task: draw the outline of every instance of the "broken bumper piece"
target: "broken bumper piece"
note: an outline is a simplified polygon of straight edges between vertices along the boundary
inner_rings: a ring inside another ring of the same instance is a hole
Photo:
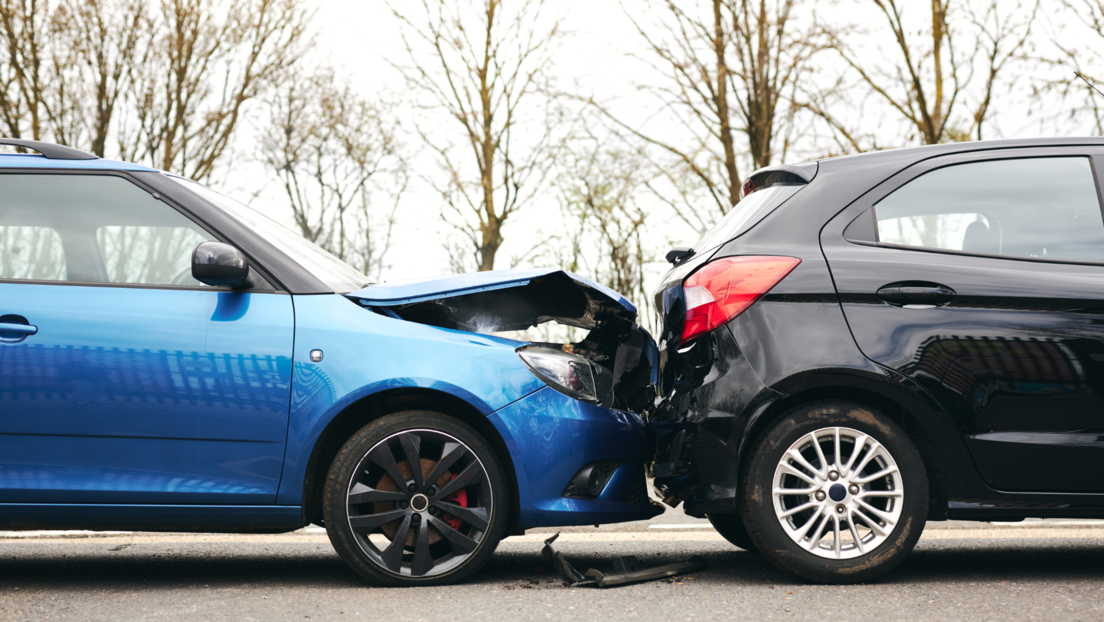
[[[573,587],[596,585],[601,588],[612,587],[672,577],[704,569],[708,565],[704,558],[697,556],[691,557],[689,561],[670,564],[653,568],[639,569],[635,556],[624,556],[614,559],[614,572],[606,575],[595,569],[590,569],[584,574],[573,567],[563,554],[553,548],[552,543],[559,537],[558,533],[544,541],[542,555],[551,561],[558,576]]]

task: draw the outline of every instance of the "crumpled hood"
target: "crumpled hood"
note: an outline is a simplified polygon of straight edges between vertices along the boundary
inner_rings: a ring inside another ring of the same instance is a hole
[[[637,308],[617,292],[587,278],[560,269],[529,269],[479,272],[417,280],[399,281],[373,285],[347,295],[363,304],[407,320],[468,331],[485,333],[523,329],[550,321],[587,329],[595,328],[604,321],[616,320],[636,321]]]

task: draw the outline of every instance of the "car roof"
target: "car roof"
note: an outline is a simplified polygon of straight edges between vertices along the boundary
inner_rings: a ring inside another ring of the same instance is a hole
[[[863,164],[872,164],[881,159],[891,159],[898,160],[903,154],[914,155],[919,159],[950,154],[990,150],[1028,147],[1104,145],[1104,137],[1063,137],[1053,138],[1038,138],[971,141],[889,149],[823,158],[817,162],[853,161],[857,163],[861,160]]]
[[[904,151],[922,158],[954,153],[1038,146],[1104,145],[1104,137],[1062,137],[1058,138],[1039,138],[972,141],[889,149],[823,158],[815,161],[822,162],[833,162],[846,160],[873,164],[880,159],[899,159]],[[103,159],[78,160],[51,159],[35,154],[0,154],[0,168],[28,168],[94,170],[115,170],[157,172],[154,168],[126,162]]]
[[[775,171],[794,171],[798,169],[807,168],[815,173],[820,165],[826,165],[835,171],[847,171],[852,167],[875,168],[886,166],[902,168],[933,157],[961,153],[979,152],[1004,149],[1039,147],[1086,146],[1104,146],[1104,137],[1049,137],[1047,138],[1035,138],[970,141],[932,145],[881,149],[881,150],[827,157],[814,160],[783,165],[771,165],[753,171],[748,178],[764,173]]]
[[[100,159],[79,160],[51,159],[35,154],[0,154],[0,169],[13,168],[30,169],[87,170],[107,170],[153,172],[157,172],[156,169],[136,164],[112,160]]]

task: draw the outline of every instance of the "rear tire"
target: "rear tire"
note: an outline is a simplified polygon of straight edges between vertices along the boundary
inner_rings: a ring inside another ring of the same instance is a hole
[[[326,480],[323,502],[324,521],[331,542],[340,557],[358,574],[374,584],[388,586],[442,585],[459,582],[480,568],[493,553],[503,534],[509,504],[503,471],[492,448],[476,431],[454,418],[430,411],[408,411],[389,415],[366,426],[349,439],[335,457]]]
[[[750,552],[758,552],[750,536],[747,531],[739,514],[735,513],[726,513],[722,514],[708,514],[707,517],[718,533],[728,541],[735,546]]]
[[[925,525],[928,497],[926,472],[920,456],[907,434],[893,421],[870,406],[842,400],[826,400],[801,406],[785,414],[756,442],[744,472],[739,506],[748,534],[760,552],[776,566],[805,579],[822,583],[854,583],[872,580],[899,565],[916,544]]]

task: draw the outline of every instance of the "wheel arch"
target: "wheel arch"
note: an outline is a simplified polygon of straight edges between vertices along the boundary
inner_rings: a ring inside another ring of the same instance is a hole
[[[786,395],[772,402],[754,415],[741,442],[740,452],[741,472],[746,468],[746,463],[750,456],[747,450],[772,424],[790,410],[813,402],[831,399],[852,401],[876,407],[900,425],[909,436],[922,458],[928,479],[929,495],[928,520],[946,520],[948,501],[948,485],[945,466],[950,462],[937,442],[936,426],[928,418],[929,414],[915,404],[916,398],[906,392],[902,396],[893,386],[888,388],[839,384],[830,385],[816,386]]]
[[[521,534],[518,484],[515,466],[505,442],[498,430],[479,409],[461,398],[442,391],[417,387],[406,387],[386,390],[366,396],[347,406],[330,421],[316,440],[306,467],[303,482],[303,511],[305,524],[318,523],[322,520],[322,500],[324,483],[329,466],[344,443],[363,427],[387,415],[409,410],[431,410],[453,417],[470,426],[488,441],[502,464],[511,496],[507,521],[507,535]]]

